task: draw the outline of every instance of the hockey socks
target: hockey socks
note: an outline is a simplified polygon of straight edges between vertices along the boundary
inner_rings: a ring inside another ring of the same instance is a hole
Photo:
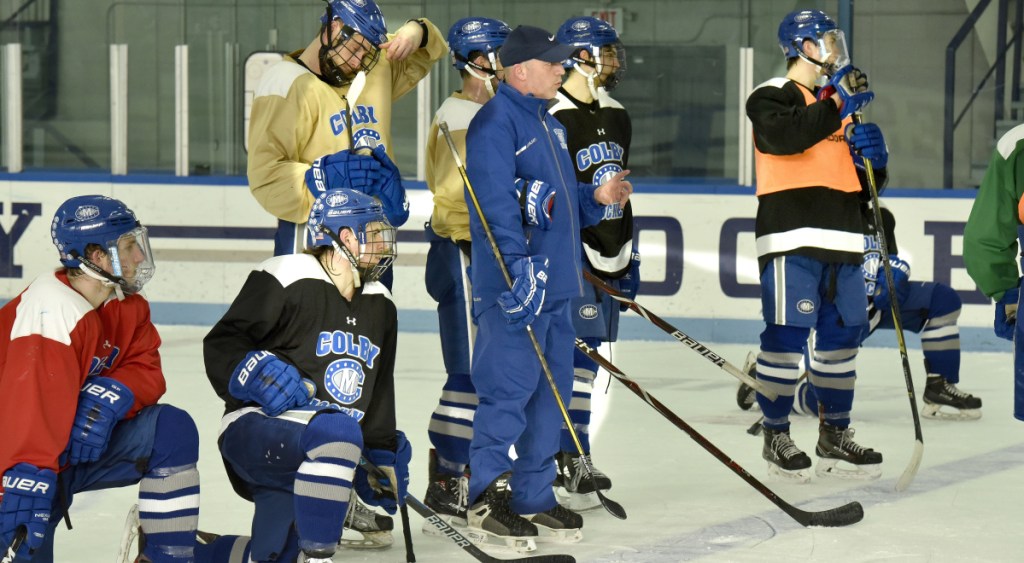
[[[438,455],[438,462],[441,469],[454,474],[461,474],[469,461],[469,448],[473,433],[472,426],[478,403],[477,395],[469,374],[450,373],[446,382],[439,401],[431,416],[428,429],[428,436]]]
[[[199,439],[195,423],[185,411],[168,405],[160,405],[155,426],[154,444],[149,463],[149,470],[144,474],[139,487],[139,522],[147,541],[142,554],[154,563],[175,563],[192,561],[199,515],[199,475],[196,468]]]
[[[323,411],[312,418],[303,433],[299,443],[308,458],[301,463],[296,474],[294,485],[295,528],[298,533],[300,549],[309,556],[328,557],[335,552],[348,508],[355,468],[361,454],[363,444],[361,432],[355,419],[341,413],[330,411]]]

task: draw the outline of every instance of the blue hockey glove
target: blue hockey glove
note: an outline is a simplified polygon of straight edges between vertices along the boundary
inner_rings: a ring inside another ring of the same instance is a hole
[[[21,548],[17,553],[17,561],[31,559],[30,553],[40,547],[46,538],[52,508],[57,488],[57,477],[55,472],[49,469],[40,469],[28,463],[19,463],[7,470],[2,479],[3,495],[0,504],[0,533],[4,545],[9,547],[20,527],[26,527],[27,534]]]
[[[874,99],[874,94],[868,88],[866,74],[848,64],[833,75],[825,88],[825,92],[833,91],[838,94],[842,103],[840,110],[840,118],[843,119],[861,110]]]
[[[248,353],[233,371],[229,384],[229,393],[240,400],[258,403],[267,415],[276,416],[290,409],[304,406],[309,403],[310,398],[302,377],[295,367],[267,351],[253,351]]]
[[[863,168],[863,159],[868,159],[876,170],[887,166],[888,153],[886,144],[880,128],[874,123],[851,124],[847,127],[845,134],[854,162],[858,167]]]
[[[385,215],[391,225],[397,228],[404,224],[409,216],[409,205],[399,169],[388,155],[383,145],[377,145],[372,152],[372,157],[380,164],[380,180],[373,186],[372,190],[365,193],[380,198]]]
[[[380,469],[388,476],[384,479],[379,479],[370,474],[361,464],[357,466],[353,481],[353,485],[360,498],[366,503],[380,507],[390,514],[395,514],[399,504],[395,498],[395,492],[393,484],[397,483],[397,496],[404,502],[409,482],[409,469],[408,465],[412,456],[412,448],[404,433],[396,430],[397,447],[395,451],[380,449],[367,449],[363,451],[363,457]]]
[[[555,201],[555,190],[552,185],[542,181],[517,178],[515,184],[525,224],[536,227],[542,230],[548,230],[551,226],[553,206]]]
[[[619,280],[619,288],[625,297],[634,300],[637,294],[640,283],[640,268],[641,258],[638,252],[634,251],[631,256],[629,271]],[[629,305],[624,302],[620,302],[620,310],[625,311],[629,309]]]
[[[126,385],[112,378],[96,376],[87,378],[80,393],[70,438],[67,448],[67,462],[73,465],[98,460],[106,448],[114,427],[128,412],[134,404],[134,394]]]
[[[1016,319],[1019,294],[1019,286],[1006,291],[1001,299],[999,299],[995,305],[994,332],[999,337],[1013,342]]]
[[[305,184],[315,198],[330,189],[349,188],[365,192],[380,181],[382,175],[380,163],[373,157],[356,153],[346,149],[333,154],[323,156],[315,160],[305,175]]]
[[[897,300],[897,308],[909,298],[910,285],[909,279],[910,273],[910,264],[895,255],[890,255],[889,262],[891,267]],[[886,311],[890,309],[890,295],[882,266],[878,272],[878,281],[876,284],[876,295],[874,298],[875,307],[882,311]]]
[[[498,301],[508,321],[508,327],[511,331],[524,328],[532,323],[542,310],[546,289],[548,260],[543,254],[531,257],[522,257],[514,260],[509,267],[509,272],[513,280],[513,285],[511,291],[505,291],[498,297]]]

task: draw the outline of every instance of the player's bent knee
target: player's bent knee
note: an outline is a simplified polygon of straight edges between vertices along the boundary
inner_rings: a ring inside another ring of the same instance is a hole
[[[952,320],[958,318],[962,305],[962,301],[957,291],[945,284],[936,284],[933,290],[930,306],[929,317],[935,318],[953,314]]]
[[[159,468],[180,467],[196,464],[198,460],[199,438],[197,427],[190,415],[182,409],[170,405],[162,404],[152,408],[159,408],[155,430],[153,450],[150,459],[150,468]]]
[[[314,416],[307,425],[300,440],[300,446],[309,458],[325,457],[346,459],[356,464],[363,446],[362,432],[357,421],[347,414],[331,410],[325,410]]]

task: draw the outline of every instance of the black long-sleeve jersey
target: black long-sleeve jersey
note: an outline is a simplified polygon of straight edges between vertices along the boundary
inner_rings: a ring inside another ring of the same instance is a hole
[[[808,185],[788,188],[758,196],[759,203],[755,227],[758,249],[759,266],[762,271],[773,258],[782,255],[803,255],[823,261],[856,264],[862,263],[864,225],[860,207],[863,196],[860,192],[846,192],[821,185]],[[830,99],[808,103],[802,86],[790,79],[776,78],[759,85],[746,100],[746,112],[753,125],[753,135],[756,149],[764,154],[784,156],[800,154],[823,142],[846,142],[838,109],[834,101]],[[876,180],[881,187],[887,178],[885,169],[877,169]],[[867,185],[863,172],[857,170],[863,191]]]
[[[397,312],[388,290],[378,282],[368,283],[357,289],[351,301],[345,299],[315,257],[307,254],[276,256],[262,263],[252,272],[227,312],[204,339],[204,358],[208,377],[216,392],[225,401],[227,413],[248,405],[228,393],[229,380],[235,368],[249,351],[268,350],[297,368],[302,375],[316,384],[315,400],[335,405],[361,422],[365,448],[395,448],[395,404],[394,373],[397,338]]]
[[[624,107],[600,89],[598,99],[589,104],[577,100],[561,88],[549,112],[565,126],[568,138],[566,142],[574,163],[577,181],[601,185],[617,173],[627,168],[632,131],[630,118]],[[628,201],[624,209],[617,204],[607,206],[602,221],[581,231],[584,254],[595,272],[609,278],[620,278],[628,272],[633,244],[633,223],[632,206]]]

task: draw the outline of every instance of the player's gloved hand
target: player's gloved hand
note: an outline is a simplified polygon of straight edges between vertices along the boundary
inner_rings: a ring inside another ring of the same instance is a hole
[[[315,160],[305,175],[305,184],[315,198],[328,190],[340,188],[351,188],[365,193],[380,181],[382,173],[380,163],[370,155],[358,154],[346,149],[333,154],[323,156]]]
[[[548,230],[551,225],[553,208],[556,192],[552,185],[542,181],[517,178],[515,182],[516,190],[519,195],[519,200],[525,224],[536,227],[542,230]]]
[[[381,200],[384,213],[391,225],[397,228],[404,224],[409,216],[409,205],[399,169],[388,155],[383,145],[377,145],[372,152],[372,157],[380,164],[380,179],[368,194],[377,197]]]
[[[890,255],[889,262],[891,267],[897,300],[897,306],[906,301],[909,295],[910,287],[910,264],[895,255]],[[883,270],[880,266],[878,273],[878,281],[876,284],[877,291],[874,301],[876,308],[883,311],[888,311],[891,305],[888,287]]]
[[[5,472],[2,479],[3,495],[0,504],[0,540],[4,546],[10,546],[20,527],[25,527],[27,532],[26,537],[16,556],[17,560],[29,560],[32,552],[40,547],[46,538],[52,507],[56,493],[57,483],[56,473],[49,469],[40,469],[30,463],[18,463]]]
[[[994,330],[996,335],[1001,338],[1012,341],[1014,337],[1014,333],[1017,313],[1017,307],[1019,295],[1019,279],[1018,286],[1006,291],[1003,296],[996,302],[995,309]]]
[[[261,350],[249,352],[233,371],[229,384],[229,392],[233,397],[245,401],[258,403],[267,415],[276,416],[290,409],[304,406],[309,403],[310,397],[307,386],[303,382],[303,378],[295,367],[268,351]]]
[[[366,503],[380,507],[390,514],[395,514],[399,504],[396,500],[396,493],[402,504],[404,504],[409,482],[409,470],[408,466],[412,456],[412,448],[403,432],[396,431],[397,446],[395,451],[383,449],[365,449],[362,456],[385,473],[387,478],[378,479],[361,464],[357,466],[353,481],[353,485],[360,498]]]
[[[98,460],[107,446],[114,427],[130,410],[135,400],[133,392],[123,383],[111,378],[95,376],[87,378],[80,393],[70,438],[66,451],[67,458],[61,460],[74,465]]]
[[[514,260],[509,266],[509,272],[513,280],[513,285],[511,291],[505,291],[498,297],[498,301],[508,321],[508,328],[513,331],[524,328],[532,323],[542,310],[546,289],[548,259],[542,255],[538,255],[531,257],[521,257]]]
[[[874,94],[868,88],[866,76],[863,72],[847,64],[833,75],[823,90],[827,91],[830,89],[839,96],[841,101],[840,118],[843,119],[861,110],[874,99]]]
[[[878,169],[887,167],[888,152],[886,144],[880,128],[875,123],[862,123],[857,125],[852,124],[847,127],[845,135],[856,166],[863,168],[863,159],[870,161],[873,168]]]
[[[640,280],[640,269],[641,258],[638,252],[634,251],[631,255],[630,266],[628,271],[619,281],[619,288],[623,295],[631,300],[635,299],[639,288]],[[625,311],[629,309],[629,305],[624,302],[620,302],[620,310]]]

